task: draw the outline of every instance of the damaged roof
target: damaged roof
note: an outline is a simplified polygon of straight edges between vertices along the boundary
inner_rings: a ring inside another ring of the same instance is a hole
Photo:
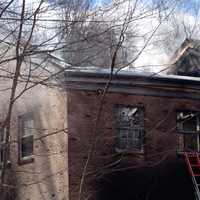
[[[181,46],[176,52],[173,58],[173,63],[174,63],[168,73],[169,74],[181,75],[186,76],[200,77],[200,40],[190,39],[187,38],[182,44]]]

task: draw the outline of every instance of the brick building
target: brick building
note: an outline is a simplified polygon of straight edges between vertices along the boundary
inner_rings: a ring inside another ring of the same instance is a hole
[[[109,70],[68,70],[66,73],[66,82],[68,102],[68,113],[69,145],[68,149],[69,155],[69,190],[70,200],[78,200],[80,193],[82,197],[93,199],[111,199],[137,199],[134,192],[134,188],[137,188],[133,180],[138,179],[130,174],[128,176],[133,178],[129,185],[133,186],[128,192],[126,189],[121,192],[125,195],[118,194],[119,188],[123,188],[123,184],[128,188],[127,170],[133,171],[137,168],[162,165],[166,160],[177,161],[177,154],[186,151],[192,151],[199,152],[200,148],[199,135],[200,115],[199,117],[200,106],[199,102],[200,98],[200,83],[199,78],[188,77],[173,75],[138,74],[128,71],[124,71],[113,74],[111,82]],[[108,192],[104,194],[104,189],[97,185],[100,179],[108,179],[107,187],[115,182],[121,183],[121,187],[116,187],[112,193]],[[184,185],[180,186],[180,182],[184,183],[185,174],[177,183],[183,194],[182,199],[193,199],[188,192],[191,188],[187,187],[186,181]],[[123,175],[118,179],[109,177],[110,174],[117,174],[118,171]],[[173,193],[173,198],[167,195],[161,199],[174,199],[179,198]],[[83,182],[81,192],[79,185]],[[127,179],[122,181],[124,175]],[[105,88],[107,88],[106,94],[104,95]],[[84,178],[83,180],[82,174],[84,170]],[[177,193],[179,189],[175,186]],[[87,163],[87,170],[84,169]],[[145,199],[144,195],[143,197],[138,199]],[[177,170],[181,171],[182,167]],[[144,194],[145,192],[139,191]]]

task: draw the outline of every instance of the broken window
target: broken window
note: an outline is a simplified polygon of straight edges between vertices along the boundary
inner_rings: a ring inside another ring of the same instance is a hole
[[[178,112],[177,115],[177,125],[178,129],[180,132],[191,133],[195,133],[200,132],[200,113],[198,112],[186,111],[182,111],[184,112]]]
[[[34,122],[32,114],[27,114],[29,115],[24,115],[19,117],[19,128],[20,126],[19,134],[19,154],[20,160],[26,160],[30,158],[32,158],[33,153],[33,149],[34,133]]]
[[[186,151],[200,151],[200,139],[199,135],[200,131],[200,114],[199,112],[189,111],[180,111],[178,112],[177,113],[177,127],[179,132],[183,134],[183,145],[181,145],[183,149],[181,150]]]
[[[143,151],[144,135],[144,109],[141,107],[122,106],[118,106],[117,109],[117,142],[116,149],[120,151],[128,151],[141,152]]]

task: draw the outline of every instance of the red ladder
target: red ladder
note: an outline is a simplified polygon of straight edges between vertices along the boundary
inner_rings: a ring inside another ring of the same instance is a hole
[[[195,152],[186,152],[184,153],[185,161],[187,166],[193,183],[195,190],[195,196],[197,200],[200,200],[200,154]]]

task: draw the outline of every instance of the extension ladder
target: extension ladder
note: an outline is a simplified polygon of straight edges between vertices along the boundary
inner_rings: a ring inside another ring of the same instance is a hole
[[[189,171],[194,187],[195,191],[195,194],[196,200],[200,200],[200,154],[195,152],[185,152],[184,155],[185,161]]]

